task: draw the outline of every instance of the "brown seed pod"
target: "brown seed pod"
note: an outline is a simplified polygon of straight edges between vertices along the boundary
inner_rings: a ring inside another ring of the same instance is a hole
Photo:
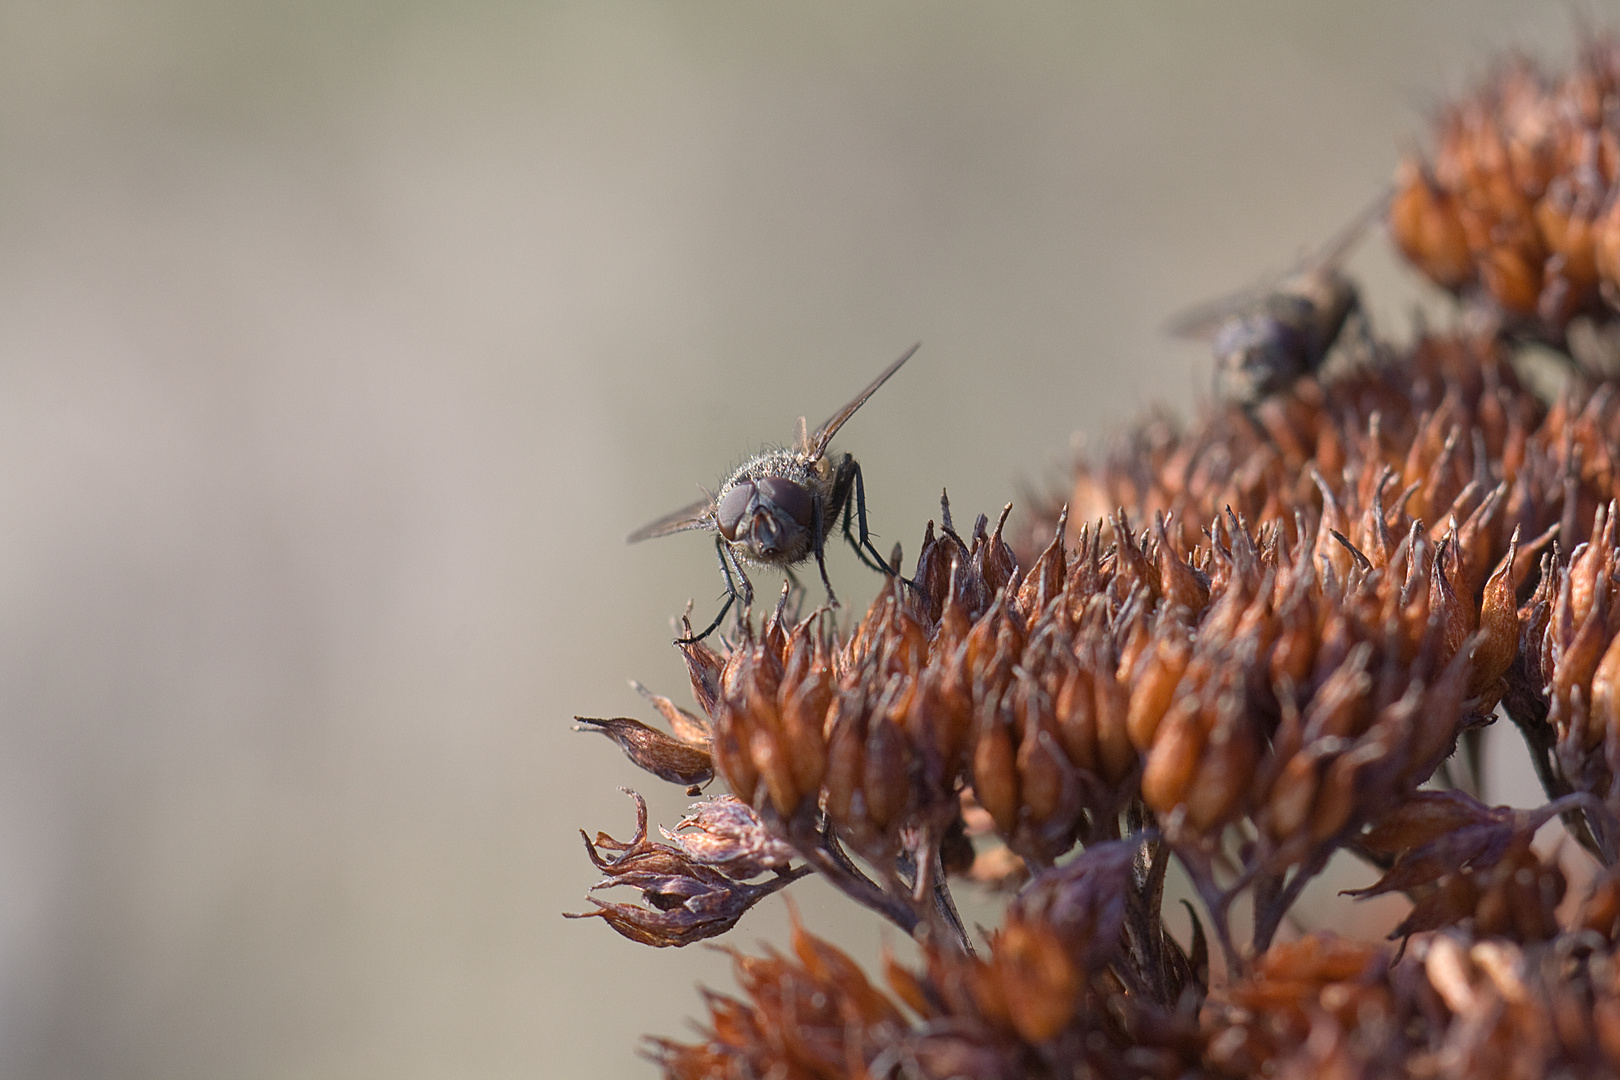
[[[1151,748],[1159,723],[1170,707],[1178,685],[1191,657],[1192,648],[1184,633],[1167,628],[1156,640],[1153,649],[1144,656],[1131,680],[1131,690],[1126,719],[1126,732],[1133,747],[1140,752]]]
[[[973,790],[979,802],[991,816],[1003,837],[1012,835],[1017,826],[1020,801],[1016,763],[1016,752],[1008,719],[1000,710],[980,708],[971,773]]]
[[[1158,727],[1154,741],[1146,755],[1141,784],[1143,799],[1158,813],[1166,816],[1186,801],[1192,779],[1201,757],[1207,735],[1206,719],[1198,698],[1190,695],[1176,702]]]
[[[597,730],[617,743],[632,762],[661,779],[695,788],[708,782],[715,775],[712,757],[706,748],[686,744],[631,718],[599,718],[574,717],[582,725],[575,730]]]
[[[992,962],[1000,997],[1005,1003],[1010,1021],[1021,1037],[1033,1044],[1052,1038],[1068,1024],[1073,1015],[1081,979],[1065,949],[1053,931],[1038,923],[1029,923],[1015,918],[1009,920],[995,939]]]
[[[1515,528],[1506,554],[1486,584],[1480,610],[1480,624],[1481,636],[1473,651],[1473,669],[1467,691],[1468,698],[1487,698],[1491,707],[1500,696],[1500,682],[1517,653],[1521,629],[1515,597],[1513,570],[1520,532]]]
[[[1439,187],[1425,166],[1414,157],[1403,158],[1397,172],[1388,217],[1391,235],[1403,253],[1425,274],[1443,288],[1457,290],[1471,282],[1475,275],[1474,263],[1451,195]]]

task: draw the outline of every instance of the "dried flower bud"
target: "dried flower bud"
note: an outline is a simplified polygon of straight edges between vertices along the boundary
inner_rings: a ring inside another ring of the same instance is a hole
[[[1068,1024],[1073,1015],[1082,976],[1052,929],[1039,923],[1026,922],[1011,914],[993,943],[993,969],[1012,1024],[1023,1039],[1037,1044],[1052,1038]]]
[[[639,794],[628,792],[637,804],[637,832],[627,843],[599,833],[594,842],[582,832],[589,857],[607,876],[591,890],[623,885],[640,889],[648,907],[589,898],[597,910],[576,914],[564,913],[567,918],[600,917],[625,938],[656,947],[682,946],[727,932],[753,904],[809,872],[807,868],[783,873],[758,885],[741,882],[715,868],[695,862],[684,851],[648,840],[646,803]],[[604,857],[603,850],[618,852],[617,857]]]
[[[1426,790],[1416,792],[1391,811],[1378,819],[1361,838],[1361,846],[1370,852],[1393,855],[1421,848],[1445,836],[1473,826],[1499,826],[1510,823],[1512,812],[1504,807],[1490,808],[1465,792],[1454,790]]]
[[[1121,951],[1128,898],[1137,885],[1132,876],[1141,844],[1131,839],[1094,844],[1064,866],[1045,871],[1026,885],[1009,909],[1023,922],[1045,925],[1082,967],[1094,970]]]
[[[1486,584],[1480,610],[1480,627],[1482,635],[1473,652],[1473,669],[1466,695],[1471,698],[1485,698],[1492,707],[1500,694],[1499,684],[1518,651],[1521,627],[1515,597],[1513,569],[1519,538],[1519,529],[1515,528],[1506,554]]]
[[[664,836],[695,863],[712,866],[731,877],[744,881],[770,870],[784,870],[796,855],[792,847],[773,836],[750,807],[729,794],[694,804],[673,831],[660,829]]]
[[[576,716],[579,731],[598,731],[616,742],[633,763],[661,779],[696,789],[714,777],[713,759],[707,749],[683,743],[636,720],[624,717],[601,719]]]
[[[716,707],[720,692],[720,678],[724,665],[723,660],[702,641],[693,642],[682,640],[676,643],[681,650],[687,666],[695,700],[706,715],[713,717],[716,713]],[[691,637],[691,629],[688,622],[682,639]]]
[[[1153,745],[1146,755],[1141,785],[1144,800],[1159,814],[1167,815],[1183,802],[1202,753],[1206,732],[1205,721],[1197,698],[1188,696],[1175,703],[1158,728]]]
[[[1011,835],[1017,826],[1020,801],[1016,763],[1016,752],[1009,723],[997,710],[984,710],[979,721],[972,765],[972,785],[976,799],[991,816],[997,828],[1004,836]]]
[[[1468,283],[1475,272],[1465,236],[1450,196],[1440,189],[1421,162],[1409,157],[1402,160],[1396,176],[1396,191],[1389,209],[1390,232],[1404,254],[1424,273],[1444,288],[1457,289]]]
[[[1126,720],[1126,731],[1132,745],[1139,751],[1147,751],[1152,745],[1159,724],[1170,707],[1176,690],[1191,657],[1191,643],[1184,634],[1170,631],[1158,637],[1152,650],[1144,657],[1132,679],[1132,686]]]

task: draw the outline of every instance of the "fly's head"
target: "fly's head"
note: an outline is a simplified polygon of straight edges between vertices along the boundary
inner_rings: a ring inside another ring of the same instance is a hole
[[[812,484],[781,475],[748,475],[740,473],[722,488],[715,507],[715,524],[722,537],[747,560],[766,565],[790,566],[804,559],[812,550],[817,493]]]

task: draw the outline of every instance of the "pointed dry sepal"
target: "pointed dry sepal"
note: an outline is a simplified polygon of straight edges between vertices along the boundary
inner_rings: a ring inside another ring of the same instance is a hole
[[[1347,893],[1360,898],[1402,890],[1414,899],[1414,909],[1390,936],[1399,937],[1469,921],[1481,933],[1509,937],[1522,942],[1548,939],[1560,931],[1556,910],[1564,895],[1567,880],[1555,862],[1545,864],[1529,846],[1538,828],[1567,807],[1559,802],[1532,812],[1488,807],[1462,792],[1424,792],[1383,821],[1362,840],[1366,849],[1376,852],[1398,852],[1391,868],[1372,886]]]

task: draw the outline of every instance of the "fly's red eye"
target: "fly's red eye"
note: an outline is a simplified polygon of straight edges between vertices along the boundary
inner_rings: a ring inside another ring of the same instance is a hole
[[[736,539],[737,529],[755,495],[755,485],[747,480],[736,484],[720,501],[716,509],[716,524],[720,533],[728,542]]]
[[[786,513],[801,526],[809,528],[813,515],[813,500],[806,488],[795,481],[779,477],[764,477],[755,482],[762,497]]]

